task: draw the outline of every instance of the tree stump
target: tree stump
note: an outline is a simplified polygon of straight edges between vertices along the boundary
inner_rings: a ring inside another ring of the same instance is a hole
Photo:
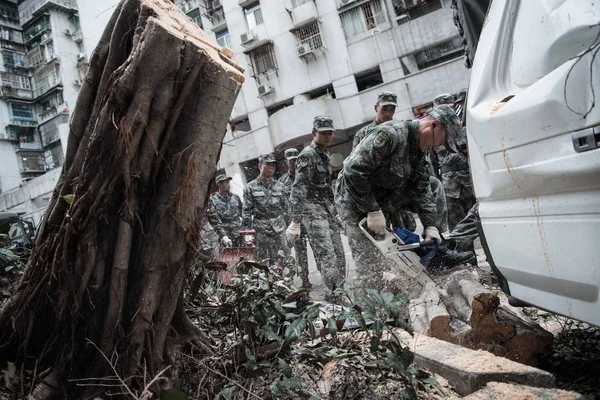
[[[501,304],[499,294],[487,289],[479,283],[475,275],[461,271],[451,276],[444,288],[434,285],[429,285],[418,299],[411,300],[410,313],[415,331],[471,349],[483,349],[512,360],[535,366],[540,356],[548,352],[552,348],[553,336],[538,325],[520,317],[513,311]]]
[[[168,0],[125,0],[120,2],[90,60],[90,68],[80,92],[71,121],[67,152],[60,178],[40,227],[34,252],[18,289],[0,313],[0,360],[16,362],[38,371],[34,398],[83,398],[85,389],[70,380],[96,378],[118,374],[134,388],[142,388],[142,376],[154,376],[170,364],[170,349],[183,342],[202,341],[203,336],[184,315],[181,298],[186,270],[192,263],[203,222],[203,210],[220,151],[228,120],[243,79],[242,70],[226,49],[222,49]],[[88,379],[87,398],[100,390]]]

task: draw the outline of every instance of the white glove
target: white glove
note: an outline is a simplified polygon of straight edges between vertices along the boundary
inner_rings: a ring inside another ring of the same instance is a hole
[[[293,221],[292,221],[286,230],[286,238],[289,245],[292,246],[298,239],[300,235],[301,227],[300,223]]]
[[[221,243],[226,247],[231,247],[232,245],[232,240],[227,237],[229,236],[223,236],[221,240]]]
[[[433,239],[439,241],[437,242],[441,242],[441,237],[439,232],[437,228],[433,226],[428,226],[430,227],[426,227],[423,235],[425,240]]]
[[[376,234],[381,235],[385,234],[386,229],[386,220],[382,210],[367,213],[367,226],[370,230]]]

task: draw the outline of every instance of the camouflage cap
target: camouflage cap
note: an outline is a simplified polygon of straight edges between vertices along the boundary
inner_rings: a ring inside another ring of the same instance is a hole
[[[290,149],[286,149],[284,153],[286,160],[296,159],[298,156],[298,150],[295,148],[288,148]]]
[[[313,128],[318,131],[335,131],[332,118],[331,118],[327,116],[316,116],[313,121]]]
[[[218,184],[224,181],[232,180],[233,179],[225,174],[219,174],[215,179],[216,184]]]
[[[383,106],[387,105],[391,105],[395,107],[397,106],[397,96],[395,93],[387,91],[383,91],[379,93],[378,92],[377,104]]]
[[[453,109],[447,105],[442,105],[435,107],[428,112],[428,115],[439,121],[446,132],[446,140],[445,147],[452,152],[457,152],[456,143],[460,135],[461,129],[461,122]]]
[[[450,104],[450,105],[454,103],[454,96],[451,94],[447,93],[445,94],[441,94],[437,96],[433,99],[433,106],[436,107],[443,104]]]
[[[276,161],[274,154],[270,153],[266,154],[263,154],[258,157],[259,164],[264,162],[269,163],[275,163]]]

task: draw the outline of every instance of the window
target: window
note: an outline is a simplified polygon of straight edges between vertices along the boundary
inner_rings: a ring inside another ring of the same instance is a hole
[[[45,160],[45,165],[48,170],[58,167],[62,165],[64,161],[64,157],[62,147],[63,146],[59,143],[48,150],[44,152]]]
[[[298,48],[304,45],[308,46],[310,50],[314,50],[323,47],[323,43],[321,38],[320,29],[317,21],[313,22],[303,26],[293,31],[296,39],[296,44]]]
[[[13,118],[34,120],[34,111],[32,105],[24,103],[11,102],[11,109]]]
[[[251,57],[253,62],[254,70],[254,74],[257,75],[266,72],[275,68],[275,60],[271,43],[261,46],[251,52]]]
[[[373,29],[386,23],[387,22],[384,10],[383,9],[380,0],[373,0],[342,13],[340,15],[345,35],[347,38],[352,37]]]
[[[219,45],[223,47],[231,47],[231,40],[230,35],[227,28],[218,32],[216,32],[216,40]]]
[[[263,20],[262,11],[260,5],[247,9],[245,9],[246,21],[247,21],[248,29],[251,30],[257,26],[263,24]]]
[[[379,66],[362,72],[355,75],[355,78],[358,89],[359,92],[384,83],[381,72]]]
[[[417,65],[420,70],[460,57],[464,54],[464,48],[460,37],[455,38],[450,40],[428,48],[419,52],[415,53],[415,58]]]
[[[27,76],[19,75],[5,72],[1,72],[0,74],[2,85],[18,89],[31,90],[31,87],[29,79]]]
[[[397,17],[398,24],[402,24],[410,21],[425,15],[442,8],[440,0],[392,0],[395,13]]]
[[[21,154],[21,172],[27,173],[28,172],[45,172],[45,167],[44,158],[38,154],[31,153],[29,154]]]

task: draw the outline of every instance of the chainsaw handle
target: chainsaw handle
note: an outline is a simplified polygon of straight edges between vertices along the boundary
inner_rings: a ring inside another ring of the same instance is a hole
[[[436,244],[434,240],[431,239],[422,241],[418,243],[413,243],[405,244],[394,234],[398,241],[397,245],[399,251],[412,250],[417,249],[422,247],[433,246]],[[379,247],[381,241],[376,240],[367,229],[366,226],[367,219],[363,218],[358,224],[359,228],[363,233],[375,246]]]

